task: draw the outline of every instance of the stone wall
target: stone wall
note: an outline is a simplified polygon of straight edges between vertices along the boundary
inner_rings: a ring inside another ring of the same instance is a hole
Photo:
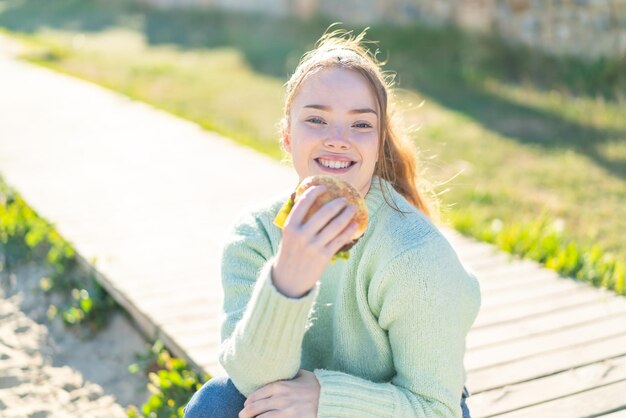
[[[404,24],[418,20],[430,24],[453,23],[465,29],[496,33],[506,39],[558,54],[569,54],[592,58],[600,56],[617,56],[626,54],[626,0],[141,0],[163,6],[194,7],[217,7],[230,10],[261,12],[279,16],[296,15],[305,18],[317,13],[322,13],[345,23],[360,24],[370,24],[380,22],[388,22]]]
[[[465,28],[497,33],[507,39],[549,51],[558,54],[564,53],[588,57],[607,56],[615,56],[626,53],[626,0],[422,0],[424,16],[427,20],[429,15],[440,20],[453,22]],[[441,7],[446,3],[449,7]]]

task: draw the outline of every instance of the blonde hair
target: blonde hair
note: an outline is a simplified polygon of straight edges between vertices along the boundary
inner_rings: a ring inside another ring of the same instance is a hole
[[[364,40],[367,28],[355,37],[351,31],[341,30],[330,31],[332,24],[316,44],[314,49],[303,55],[295,71],[286,84],[286,94],[284,112],[280,125],[283,140],[289,124],[289,114],[294,97],[299,87],[308,76],[324,68],[339,67],[359,72],[373,88],[381,115],[379,127],[379,156],[373,174],[387,181],[416,208],[432,219],[439,217],[431,209],[431,205],[436,206],[436,199],[427,202],[417,185],[418,181],[417,162],[418,153],[414,144],[398,128],[398,121],[393,116],[390,108],[393,103],[389,96],[393,91],[393,74],[384,73],[381,68],[384,63],[377,60],[377,51],[373,54],[366,48],[366,44],[374,42]],[[386,196],[381,179],[379,181],[385,200],[394,210],[401,211],[398,207],[390,204]]]

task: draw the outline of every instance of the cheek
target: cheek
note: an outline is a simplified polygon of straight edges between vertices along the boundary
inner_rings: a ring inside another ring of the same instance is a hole
[[[299,125],[292,128],[292,138],[293,138],[300,142],[312,139],[320,135],[320,130],[310,126],[304,125]]]
[[[302,153],[307,153],[313,148],[319,147],[323,140],[323,135],[319,129],[304,127],[294,132],[293,143],[292,147],[298,149]]]
[[[379,139],[377,133],[367,133],[361,135],[358,140],[361,145],[361,149],[364,154],[369,158],[377,160],[378,154]]]
[[[315,136],[311,135],[307,128],[292,128],[290,139],[291,143],[291,151],[292,157],[299,159],[305,158],[309,154],[311,149],[315,143]]]
[[[325,128],[323,127],[308,125],[303,125],[300,129],[300,134],[306,139],[313,140],[311,139],[316,139],[324,135],[325,131]]]

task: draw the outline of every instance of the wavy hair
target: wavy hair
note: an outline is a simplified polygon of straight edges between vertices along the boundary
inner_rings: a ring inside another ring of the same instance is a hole
[[[416,208],[432,219],[439,219],[435,209],[438,202],[434,196],[427,200],[417,184],[425,184],[429,188],[428,182],[419,179],[417,170],[418,152],[414,144],[399,126],[399,121],[394,115],[392,110],[393,102],[392,98],[394,81],[394,74],[381,70],[385,63],[377,59],[378,49],[373,53],[367,48],[367,44],[375,44],[375,42],[365,40],[367,28],[355,36],[352,32],[340,29],[331,31],[333,24],[315,44],[315,48],[303,55],[295,71],[286,84],[286,92],[283,118],[280,123],[281,141],[288,128],[291,105],[299,87],[310,75],[322,69],[332,67],[344,68],[360,73],[371,86],[376,98],[380,111],[378,160],[375,166],[374,175],[386,180]],[[385,201],[395,210],[401,211],[396,205],[389,202],[381,180],[379,180]]]

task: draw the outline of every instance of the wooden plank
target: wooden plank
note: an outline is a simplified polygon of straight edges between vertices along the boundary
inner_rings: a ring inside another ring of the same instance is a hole
[[[441,228],[441,232],[444,234],[459,256],[463,260],[482,255],[490,255],[497,252],[502,252],[497,247],[468,237],[460,236],[454,236],[457,231],[453,229],[445,228]]]
[[[598,415],[599,417],[606,418],[626,418],[626,407],[624,407],[624,408],[617,411],[602,415]]]
[[[191,348],[186,351],[189,358],[193,359],[194,363],[199,365],[202,364],[214,364],[218,359],[219,351],[219,347],[212,345],[205,345]]]
[[[173,305],[147,304],[142,304],[140,307],[147,315],[151,317],[153,322],[159,326],[174,321],[194,321],[200,318],[215,318],[216,321],[219,321],[220,314],[220,308],[209,305],[191,304],[187,306]]]
[[[626,298],[619,296],[613,296],[601,303],[595,303],[549,313],[537,317],[523,318],[517,321],[505,323],[488,327],[472,328],[467,337],[467,352],[478,348],[492,345],[507,341],[524,338],[543,333],[552,332],[561,328],[566,328],[591,322],[613,316],[626,314]]]
[[[586,366],[561,372],[557,374],[518,384],[507,386],[473,395],[467,400],[468,406],[472,412],[472,416],[481,417],[489,417],[560,398],[626,379],[626,356],[614,359],[606,360]]]
[[[219,335],[216,333],[212,335],[207,333],[203,334],[183,334],[177,333],[172,335],[180,346],[187,351],[198,349],[204,349],[211,350],[211,353],[217,354],[219,347]]]
[[[556,330],[554,332],[516,340],[466,352],[465,358],[466,367],[468,371],[474,371],[507,363],[524,358],[587,343],[621,335],[626,336],[626,319],[622,316],[613,316],[600,320],[574,327]]]
[[[537,355],[492,367],[475,371],[468,374],[467,384],[472,392],[477,393],[554,374],[566,370],[590,364],[607,359],[618,357],[626,354],[626,334],[615,337],[548,353]]]
[[[534,406],[499,415],[497,417],[507,418],[548,417],[554,418],[589,417],[598,417],[604,411],[612,411],[618,408],[626,407],[626,380],[610,384],[573,395],[544,403]]]
[[[509,277],[512,279],[522,279],[541,272],[548,272],[558,276],[558,274],[552,270],[543,267],[536,263],[532,264],[527,260],[518,261],[517,259],[508,263],[494,264],[484,269],[479,271],[479,277],[487,282],[500,282],[502,277]]]
[[[208,319],[198,319],[194,321],[187,321],[174,319],[160,325],[167,333],[175,330],[177,334],[195,334],[220,333],[221,324],[217,321],[211,321]]]
[[[480,273],[480,277],[488,281],[492,279],[498,279],[504,275],[507,275],[513,277],[523,277],[528,276],[528,273],[535,273],[539,271],[549,271],[556,274],[556,272],[545,268],[535,262],[528,260],[520,259],[522,260],[514,260],[510,262],[501,264],[495,264],[490,266]]]
[[[176,294],[184,294],[204,297],[207,302],[217,303],[221,303],[222,299],[221,288],[219,292],[208,283],[200,283],[192,281],[184,280],[175,284],[159,281],[157,281],[150,286],[146,286],[142,289],[138,289],[134,287],[126,287],[125,290],[133,291],[142,296],[142,298],[149,299],[167,297]]]
[[[544,299],[536,301],[532,303],[524,302],[511,304],[507,306],[481,308],[473,327],[478,328],[518,320],[529,317],[542,315],[564,309],[568,309],[587,304],[597,303],[601,303],[609,297],[611,297],[615,294],[602,289],[596,289],[585,286],[575,292],[570,292],[557,298]]]
[[[510,292],[527,286],[538,286],[543,283],[545,284],[552,283],[564,279],[553,271],[545,269],[537,268],[532,270],[528,269],[523,272],[511,273],[503,272],[498,277],[486,278],[479,276],[479,281],[481,285],[481,290],[485,293]]]
[[[462,257],[463,262],[470,266],[473,271],[480,272],[493,269],[497,265],[502,265],[509,264],[515,260],[512,255],[499,251],[494,251],[494,252],[485,254],[473,255],[468,255],[464,254],[463,259]]]
[[[170,292],[170,298],[163,294],[159,297],[147,298],[141,300],[141,308],[150,309],[155,306],[159,308],[166,309],[179,308],[186,309],[190,306],[203,306],[212,312],[215,311],[221,311],[221,304],[210,303],[203,295],[183,294],[176,292]]]
[[[513,303],[517,303],[527,301],[535,301],[539,299],[544,299],[557,297],[568,292],[575,292],[582,287],[588,288],[589,285],[569,279],[555,279],[533,286],[526,286],[495,292],[482,293],[482,307],[486,308],[491,307],[508,306]]]
[[[500,273],[498,277],[486,278],[482,276],[478,276],[481,289],[481,293],[490,293],[500,291],[512,291],[527,286],[535,286],[550,283],[561,278],[561,277],[551,270],[543,269],[536,267],[533,269],[527,269],[524,271],[513,271],[509,273],[505,272]]]

